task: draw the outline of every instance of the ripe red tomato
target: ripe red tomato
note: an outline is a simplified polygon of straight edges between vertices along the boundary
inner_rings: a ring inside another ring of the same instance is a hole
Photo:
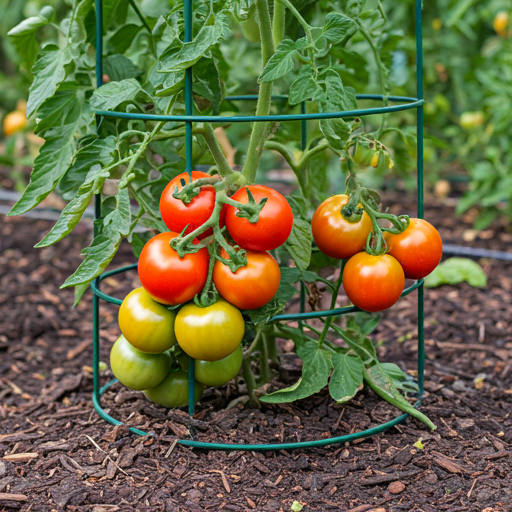
[[[174,192],[183,188],[181,181],[183,179],[187,185],[190,181],[189,176],[187,172],[179,175],[170,181],[162,193],[160,200],[160,210],[163,221],[170,230],[179,233],[188,225],[186,234],[190,233],[208,221],[214,209],[215,203],[215,190],[213,186],[209,186],[202,188],[201,192],[188,204],[184,204],[182,200],[173,197]],[[202,178],[208,178],[211,176],[206,173],[198,171],[192,171],[192,177],[193,181]],[[210,228],[199,236],[201,239],[212,235],[213,230]],[[222,228],[225,224],[225,208],[221,211],[220,225]]]
[[[289,238],[293,225],[293,212],[285,197],[271,188],[261,185],[252,185],[238,190],[231,198],[243,204],[248,203],[247,189],[249,189],[258,204],[262,199],[269,198],[259,214],[259,220],[255,223],[250,223],[248,219],[239,217],[235,214],[240,210],[230,205],[227,207],[226,218],[226,227],[234,240],[241,248],[257,251],[267,251],[275,249],[283,244]]]
[[[370,255],[365,252],[360,252],[349,259],[344,269],[343,278],[343,285],[347,296],[354,305],[365,311],[376,312],[384,310],[395,304],[400,297],[404,287],[405,279],[403,270],[398,261],[388,254],[377,256]]]
[[[316,210],[312,220],[312,231],[315,242],[319,249],[328,256],[339,259],[347,259],[364,249],[369,234],[372,230],[372,223],[370,218],[365,211],[360,220],[354,223],[349,222],[342,214],[341,209],[349,202],[349,196],[340,193],[325,200]]]
[[[196,253],[188,254],[183,258],[179,257],[175,250],[170,247],[170,241],[179,235],[173,232],[167,232],[156,235],[148,241],[141,252],[139,259],[138,271],[140,280],[143,287],[155,301],[169,305],[175,305],[184,303],[190,300],[203,289],[207,279],[209,260],[208,250],[204,247]]]
[[[388,245],[388,253],[399,261],[404,271],[406,278],[418,280],[425,277],[435,269],[441,260],[443,247],[441,237],[437,230],[429,223],[422,219],[411,218],[409,227],[402,233],[395,235],[396,234],[385,233],[385,238]]]
[[[268,252],[259,252],[247,250],[247,265],[239,269],[234,273],[223,263],[217,260],[213,273],[213,280],[216,288],[222,297],[238,308],[247,310],[259,308],[268,303],[275,295],[280,285],[281,271],[275,259]],[[227,254],[223,249],[220,256],[227,258]]]

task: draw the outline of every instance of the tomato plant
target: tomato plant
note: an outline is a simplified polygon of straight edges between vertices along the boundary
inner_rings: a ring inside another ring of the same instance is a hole
[[[255,185],[241,189],[232,196],[233,200],[245,204],[249,202],[249,192],[256,201],[267,200],[259,213],[259,219],[255,222],[251,222],[251,219],[240,217],[237,208],[231,205],[227,207],[226,218],[226,225],[230,234],[238,245],[243,248],[255,251],[267,251],[275,249],[284,244],[292,231],[293,221],[293,212],[285,197],[269,187],[261,185]]]
[[[177,314],[175,325],[175,333],[180,346],[186,354],[196,359],[207,361],[217,361],[226,357],[235,351],[242,341],[245,329],[245,325],[240,310],[220,298],[215,304],[203,308],[191,303],[182,307]]]
[[[120,329],[127,341],[138,350],[149,353],[159,353],[164,352],[171,348],[176,342],[174,331],[174,324],[176,313],[153,300],[149,294],[142,288],[137,288],[126,296],[119,310],[118,321]]]
[[[399,234],[394,234],[386,233],[385,236],[389,249],[388,253],[398,260],[404,271],[406,278],[413,279],[420,279],[425,277],[431,273],[438,265],[442,256],[442,240],[440,235],[436,229],[429,223],[422,219],[410,219],[410,225],[406,230]]]
[[[33,80],[26,109],[29,119],[37,119],[35,132],[46,141],[35,161],[30,183],[10,214],[21,214],[35,207],[55,190],[68,202],[57,223],[37,246],[44,247],[58,242],[73,230],[96,197],[94,236],[79,267],[62,286],[74,288],[77,303],[92,281],[103,273],[122,243],[130,243],[139,259],[138,270],[142,288],[127,299],[120,313],[121,330],[138,348],[161,353],[142,353],[125,340],[115,345],[112,368],[122,381],[138,389],[159,385],[145,392],[149,399],[168,407],[186,405],[186,373],[178,369],[167,374],[169,358],[177,356],[172,369],[185,361],[169,332],[174,313],[174,333],[181,350],[198,361],[198,374],[214,367],[202,380],[225,379],[238,367],[242,341],[247,346],[241,368],[249,396],[256,401],[255,388],[272,380],[271,362],[280,364],[276,338],[293,339],[304,375],[295,385],[262,398],[273,403],[303,399],[328,385],[332,397],[341,404],[355,395],[365,383],[397,406],[431,424],[404,398],[400,378],[380,365],[365,327],[358,333],[328,315],[321,332],[311,323],[297,328],[280,316],[290,300],[314,307],[327,295],[334,310],[342,282],[351,300],[369,311],[390,307],[405,279],[399,262],[386,253],[385,233],[399,236],[409,227],[409,217],[387,213],[377,192],[366,187],[372,167],[382,174],[394,165],[406,170],[416,142],[410,126],[394,126],[393,116],[329,117],[333,113],[352,111],[362,106],[355,92],[381,95],[384,105],[397,86],[397,65],[402,37],[388,21],[394,10],[365,1],[302,2],[257,0],[201,2],[194,0],[191,33],[186,32],[180,3],[104,0],[102,74],[109,79],[98,86],[91,63],[97,49],[95,4],[90,0],[71,0],[58,12],[48,6],[9,32],[26,69],[32,69]],[[274,162],[287,163],[290,194],[286,198],[271,186],[256,184]],[[324,116],[310,122],[301,139],[297,124],[270,122],[267,117],[275,112],[297,114],[304,109]],[[332,261],[312,248],[313,236],[326,255],[350,259],[337,280]],[[158,364],[152,375],[116,367],[122,361]],[[259,122],[240,124],[227,117],[246,111],[259,117]],[[255,104],[227,97],[227,93],[252,94],[258,88]],[[205,117],[205,122],[180,121],[192,112]],[[41,31],[52,33],[52,44],[39,45]],[[336,195],[318,208],[323,199],[331,195],[330,182],[336,181]],[[333,342],[332,337],[344,339],[350,350]],[[237,364],[219,371],[225,358]],[[365,259],[368,275],[355,262]],[[364,290],[374,291],[373,303]],[[206,116],[218,116],[212,125]],[[253,372],[257,356],[260,370]],[[403,142],[391,145],[394,136]],[[347,190],[340,190],[344,178]]]
[[[235,273],[221,261],[216,262],[213,272],[213,281],[217,290],[224,299],[238,308],[244,310],[256,309],[262,307],[272,300],[279,288],[281,272],[278,264],[269,252],[260,252],[247,250],[247,265],[238,269]],[[227,257],[227,253],[223,251],[220,256]]]
[[[365,311],[372,312],[378,312],[389,308],[397,302],[404,288],[405,279],[403,270],[398,261],[388,254],[376,256],[361,252],[349,259],[343,271],[343,286],[349,300],[356,306]]]
[[[171,370],[157,386],[144,390],[144,393],[149,400],[164,407],[171,408],[184,407],[188,405],[189,388],[188,379],[188,374],[180,370]],[[194,388],[194,402],[199,401],[204,390],[204,386],[196,381]]]
[[[131,345],[122,335],[114,344],[111,350],[110,357],[110,363],[113,374],[122,384],[131,389],[139,391],[155,387],[162,382],[170,368],[171,364],[171,358],[168,353],[151,354],[140,351]]]
[[[369,235],[372,230],[372,223],[370,218],[367,213],[361,210],[354,220],[348,219],[343,215],[342,210],[349,201],[349,196],[341,194],[326,199],[316,210],[312,219],[312,231],[314,240],[319,249],[328,256],[339,259],[346,259],[361,251],[365,246]]]
[[[179,234],[171,232],[164,232],[150,239],[144,247],[140,255],[138,271],[142,286],[154,300],[163,304],[174,305],[180,304],[192,299],[195,295],[201,291],[206,282],[208,271],[208,263],[209,259],[207,250],[203,248],[195,253],[187,254],[184,258],[180,258],[176,252],[170,245],[170,241]]]

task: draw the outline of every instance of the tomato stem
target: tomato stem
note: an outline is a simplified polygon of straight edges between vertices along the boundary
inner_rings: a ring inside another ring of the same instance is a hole
[[[198,306],[203,308],[208,307],[216,303],[218,299],[219,295],[217,291],[213,282],[213,272],[216,260],[215,256],[217,251],[217,244],[214,242],[208,246],[208,250],[210,258],[209,261],[208,276],[204,287],[199,297],[199,294],[194,297],[194,301]]]
[[[334,287],[332,294],[330,308],[331,310],[335,308],[338,295],[343,279],[343,273],[347,260],[341,260],[340,265],[340,273],[335,286]],[[331,316],[326,319],[322,332],[318,341],[318,347],[322,348],[328,331],[334,317]]]

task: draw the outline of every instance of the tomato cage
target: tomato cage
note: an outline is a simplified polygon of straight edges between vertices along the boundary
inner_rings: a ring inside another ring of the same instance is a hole
[[[422,21],[422,0],[415,0],[415,13],[417,98],[363,94],[356,95],[356,99],[396,103],[370,108],[324,113],[307,113],[306,102],[301,103],[301,114],[255,116],[249,115],[224,116],[218,115],[193,115],[192,66],[185,70],[185,115],[167,115],[132,113],[95,110],[98,121],[104,116],[134,120],[169,121],[185,122],[186,170],[191,177],[192,164],[193,124],[197,122],[222,123],[288,122],[300,120],[302,149],[306,149],[307,121],[312,120],[358,117],[373,115],[380,115],[412,109],[417,110],[417,216],[422,219],[424,214],[423,147],[423,80]],[[405,413],[392,420],[369,429],[346,435],[309,441],[266,444],[244,444],[203,442],[192,439],[178,439],[178,445],[207,449],[257,451],[308,448],[348,442],[378,434],[406,421],[410,414]],[[100,387],[99,354],[100,350],[100,328],[99,309],[100,299],[119,306],[123,301],[101,291],[101,282],[110,276],[123,273],[138,268],[135,264],[103,273],[91,285],[93,297],[93,404],[95,409],[102,418],[113,425],[124,424],[110,415],[102,408],[101,397],[109,387],[116,383],[115,379]],[[414,407],[420,406],[424,388],[425,348],[424,339],[424,298],[423,279],[403,291],[402,298],[416,290],[418,297],[417,318],[418,340],[417,379],[419,392]],[[271,321],[304,321],[309,319],[339,316],[359,311],[357,307],[352,306],[322,311],[305,312],[305,283],[300,281],[300,313],[276,315]],[[98,87],[103,86],[103,35],[102,0],[96,0],[96,78]],[[192,41],[192,0],[184,0],[185,43]],[[190,357],[188,377],[189,390],[194,390],[195,374],[194,359]],[[225,97],[232,101],[255,101],[259,96],[247,95]],[[95,198],[95,219],[101,218],[101,198],[99,194]],[[192,391],[189,395],[188,413],[194,415],[194,397]],[[134,2],[130,0],[130,4],[145,25],[149,28]],[[130,432],[144,436],[150,434],[130,426]]]

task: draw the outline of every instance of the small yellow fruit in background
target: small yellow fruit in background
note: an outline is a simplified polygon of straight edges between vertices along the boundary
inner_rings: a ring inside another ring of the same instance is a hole
[[[437,18],[432,21],[432,26],[434,29],[435,30],[440,30],[442,27],[442,21],[438,18]]]
[[[506,36],[506,31],[509,21],[509,14],[503,11],[499,11],[496,15],[493,22],[493,27],[499,36],[504,37]]]
[[[26,127],[27,123],[26,115],[22,112],[17,110],[6,115],[3,122],[3,131],[5,136],[8,137],[18,131],[22,130]]]

